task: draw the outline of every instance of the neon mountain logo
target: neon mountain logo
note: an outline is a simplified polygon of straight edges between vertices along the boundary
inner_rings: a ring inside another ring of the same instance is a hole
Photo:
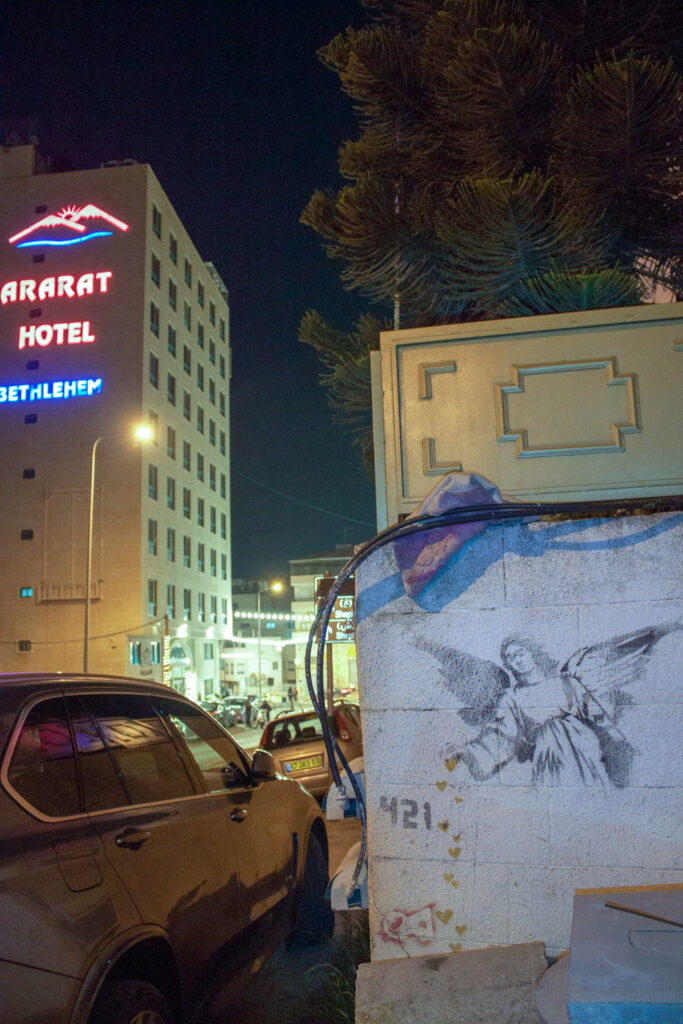
[[[35,246],[67,246],[81,243],[99,237],[105,237],[113,234],[112,228],[122,231],[128,231],[128,225],[95,205],[88,204],[82,207],[70,206],[62,208],[58,213],[48,215],[8,239],[9,243],[19,248]]]

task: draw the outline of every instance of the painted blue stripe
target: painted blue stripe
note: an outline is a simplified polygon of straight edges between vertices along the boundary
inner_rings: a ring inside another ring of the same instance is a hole
[[[98,237],[103,237],[110,236],[114,233],[110,231],[97,231],[77,238],[65,240],[35,240],[17,244],[16,248],[21,248],[35,246],[68,246],[86,241]]]

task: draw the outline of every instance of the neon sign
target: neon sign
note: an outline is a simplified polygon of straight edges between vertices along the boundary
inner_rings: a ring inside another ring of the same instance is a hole
[[[0,289],[0,302],[4,305],[9,303],[26,301],[31,302],[42,301],[51,298],[68,298],[107,293],[110,279],[114,276],[111,270],[85,273],[76,278],[69,274],[47,277],[39,281],[32,279],[11,280],[4,283]]]
[[[52,324],[30,325],[20,327],[18,348],[21,350],[27,347],[41,346],[45,348],[54,342],[56,345],[90,343],[95,342],[95,337],[90,328],[90,320],[80,322],[65,322]]]
[[[102,392],[103,383],[102,378],[87,378],[83,379],[45,382],[34,384],[19,384],[0,386],[0,403],[47,400],[52,399],[65,399],[73,397],[88,397]]]
[[[127,224],[93,204],[87,204],[82,207],[71,206],[62,208],[58,213],[49,215],[10,237],[8,241],[20,248],[32,246],[61,246],[77,244],[99,237],[111,236],[114,232],[104,225],[109,225],[124,232],[128,230]],[[104,222],[97,230],[86,232],[86,225],[80,221]]]

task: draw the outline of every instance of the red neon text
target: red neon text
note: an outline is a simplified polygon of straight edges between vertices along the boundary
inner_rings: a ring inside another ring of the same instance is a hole
[[[18,349],[37,346],[46,347],[54,343],[54,345],[92,343],[96,339],[90,328],[90,321],[70,322],[50,324],[20,326]]]
[[[113,275],[110,270],[92,273],[85,273],[77,278],[68,274],[44,278],[39,281],[32,279],[17,280],[5,282],[0,290],[0,303],[5,304],[20,301],[36,302],[52,298],[79,297],[98,293],[103,294],[108,292],[109,282]]]

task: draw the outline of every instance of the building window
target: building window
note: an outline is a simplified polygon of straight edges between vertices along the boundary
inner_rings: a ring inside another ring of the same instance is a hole
[[[227,518],[226,513],[221,513],[220,522],[220,535],[222,539],[227,539]]]
[[[209,381],[209,400],[212,405],[216,405],[216,400],[215,383],[211,378]]]
[[[157,555],[157,520],[149,518],[148,521],[148,553],[152,555]]]
[[[220,558],[221,566],[221,580],[227,580],[227,556],[225,553],[221,553],[221,560]]]
[[[203,349],[205,344],[204,327],[202,323],[198,321],[197,326],[197,342],[199,347]]]
[[[167,345],[168,351],[175,359],[177,350],[177,340],[175,328],[169,325],[168,327],[167,340]]]
[[[160,212],[156,205],[152,205],[152,230],[157,237],[161,238],[162,224],[162,217]]]
[[[154,579],[148,579],[148,615],[151,617],[157,617],[157,581]]]
[[[226,405],[225,396],[222,391],[219,395],[219,411],[221,416],[225,417],[226,413]]]
[[[167,477],[167,507],[172,510],[175,510],[176,494],[176,486],[175,479],[171,477]]]
[[[218,619],[217,608],[217,596],[211,594],[210,599],[210,621],[212,624],[216,624]]]
[[[156,446],[158,443],[158,414],[151,410],[148,413],[148,424],[150,431],[152,441]]]
[[[209,319],[211,324],[215,326],[216,318],[216,313],[215,304],[210,301],[209,304]]]
[[[20,531],[20,540],[32,540],[34,536],[34,531],[31,529],[24,529]]]
[[[159,360],[157,356],[150,352],[149,357],[149,371],[148,375],[149,383],[154,387],[158,389],[159,383]]]
[[[24,468],[22,472],[22,479],[31,479],[35,478],[36,473],[34,468]]]
[[[176,552],[176,540],[175,529],[168,527],[166,533],[167,533],[166,540],[166,553],[167,561],[171,562],[175,562]]]
[[[221,455],[226,455],[226,436],[225,432],[221,430],[219,433],[219,450]]]
[[[173,234],[169,232],[169,256],[172,262],[177,265],[177,240]]]
[[[192,602],[190,589],[183,589],[183,616],[185,621],[190,621],[192,617]]]
[[[215,365],[216,359],[216,349],[215,342],[210,338],[209,345],[209,359],[211,364]]]
[[[28,598],[33,596],[33,587],[21,587],[19,593],[21,598]]]
[[[168,298],[169,304],[174,311],[177,307],[177,287],[174,281],[169,278],[169,287]]]
[[[197,429],[200,434],[204,434],[204,412],[203,407],[197,406]]]
[[[200,390],[204,391],[204,368],[201,364],[197,364],[197,385]]]
[[[188,519],[192,518],[191,517],[191,493],[189,488],[183,488],[183,516]]]
[[[167,584],[166,614],[172,619],[175,618],[176,608],[176,589],[174,584]]]
[[[227,625],[228,619],[228,603],[226,598],[221,598],[221,621],[223,625]]]
[[[175,461],[176,455],[176,430],[169,426],[167,429],[167,456]]]
[[[226,328],[225,321],[220,317],[219,324],[219,335],[221,340],[225,341],[226,337]]]
[[[190,394],[186,391],[184,391],[183,396],[183,415],[186,420],[191,421],[191,399]]]
[[[204,526],[205,512],[205,506],[204,499],[200,498],[197,501],[197,522],[199,526]]]
[[[183,368],[186,373],[191,374],[191,354],[190,350],[188,346],[183,346]]]
[[[226,475],[222,472],[220,475],[220,491],[219,491],[221,498],[226,498],[227,494],[227,484]]]
[[[216,491],[216,469],[214,465],[210,463],[209,468],[209,486],[212,491]]]
[[[209,442],[214,448],[216,444],[216,425],[214,420],[210,419],[209,422]]]
[[[202,483],[204,480],[204,455],[198,452],[196,457],[197,463],[197,477]]]
[[[204,543],[199,542],[197,546],[197,567],[200,572],[204,572],[205,568],[205,547]]]
[[[176,379],[172,374],[168,374],[167,379],[167,399],[174,407],[176,403]]]
[[[159,258],[153,253],[151,255],[151,280],[157,287],[160,285],[161,271],[161,266]]]
[[[184,265],[184,277],[185,283],[190,287],[192,283],[192,267],[189,261],[185,258]]]
[[[156,500],[158,496],[158,471],[156,466],[152,464],[149,464],[148,469],[148,496],[153,499]]]
[[[221,377],[225,379],[226,373],[226,363],[225,358],[222,354],[219,358],[219,372]]]
[[[152,332],[157,336],[159,335],[159,310],[154,302],[150,302],[150,323],[149,325]]]
[[[204,286],[202,282],[198,280],[197,287],[197,294],[198,304],[202,307],[204,306],[205,296],[204,290]]]
[[[188,331],[191,330],[191,307],[186,301],[184,304],[184,312],[183,317],[185,326]]]
[[[205,594],[199,591],[198,596],[198,618],[200,622],[204,623],[206,619],[205,600]]]
[[[188,536],[183,536],[183,563],[184,567],[190,568],[192,560],[191,557],[191,538]]]
[[[210,531],[215,534],[216,532],[217,515],[217,511],[215,507],[211,505],[210,510]]]
[[[213,578],[217,576],[217,553],[215,549],[211,548],[210,551],[210,574]]]
[[[187,471],[191,471],[191,444],[187,441],[183,441],[183,469]]]

